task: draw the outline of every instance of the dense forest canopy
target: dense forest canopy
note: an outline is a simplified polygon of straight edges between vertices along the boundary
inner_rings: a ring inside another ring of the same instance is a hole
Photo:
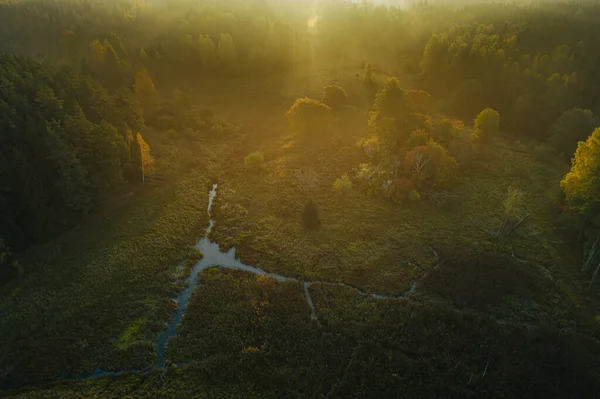
[[[78,76],[69,70],[47,67],[17,56],[3,55],[0,60],[2,85],[0,100],[2,111],[2,143],[0,155],[2,193],[0,199],[2,205],[0,235],[9,246],[18,249],[27,244],[43,242],[67,226],[80,215],[87,213],[101,200],[107,198],[115,188],[127,180],[139,180],[139,151],[131,129],[139,130],[143,124],[142,116],[131,92],[126,88],[110,94],[100,85],[88,77]]]
[[[3,175],[1,238],[14,250],[44,241],[69,226],[125,182],[141,182],[142,162],[136,134],[148,123],[153,126],[180,128],[169,115],[168,105],[159,99],[160,88],[175,85],[180,78],[197,79],[255,77],[289,73],[309,65],[367,63],[366,79],[372,79],[374,64],[376,72],[411,73],[437,100],[437,109],[460,120],[472,121],[483,108],[491,108],[501,115],[499,128],[524,143],[534,142],[539,156],[548,159],[560,154],[569,162],[580,140],[585,140],[598,123],[600,97],[599,76],[600,5],[577,2],[550,4],[485,4],[454,7],[417,3],[402,6],[339,1],[312,3],[311,8],[261,1],[144,2],[126,1],[31,1],[0,3],[0,49],[7,54],[2,56],[3,169],[15,172]],[[371,121],[373,131],[381,130],[383,125]],[[422,129],[424,125],[418,123],[412,127]]]
[[[141,109],[145,108],[147,123],[160,123],[153,79],[163,85],[174,84],[174,76],[188,78],[259,76],[287,72],[315,63],[368,61],[381,70],[416,74],[425,89],[441,100],[440,110],[464,120],[471,120],[485,107],[499,111],[501,128],[524,142],[534,141],[541,145],[539,152],[556,152],[569,161],[579,140],[584,140],[596,125],[599,108],[599,54],[594,50],[600,46],[599,6],[593,3],[467,5],[462,7],[430,6],[418,2],[406,8],[393,5],[343,2],[315,2],[311,7],[285,8],[281,3],[226,1],[147,3],[132,2],[34,1],[0,3],[0,50],[60,66],[42,66],[15,56],[3,55],[3,138],[2,162],[6,165],[19,165],[11,176],[4,176],[2,237],[14,248],[45,240],[97,205],[98,200],[125,180],[135,182],[140,171],[136,134],[144,125]],[[95,165],[91,150],[115,159],[104,166]],[[93,134],[95,142],[75,138],[83,133],[77,125],[103,133]],[[49,210],[61,216],[49,222]],[[22,114],[37,107],[25,120]]]
[[[39,204],[28,209],[53,209],[57,206],[76,214],[90,208],[105,189],[116,185],[123,173],[132,181],[136,166],[128,160],[136,141],[130,138],[144,125],[130,91],[137,91],[148,112],[152,114],[151,94],[140,94],[140,70],[149,71],[144,78],[166,84],[175,77],[256,76],[292,70],[302,65],[319,62],[368,60],[380,68],[417,73],[426,89],[436,97],[447,99],[441,109],[464,120],[471,120],[486,106],[501,113],[501,128],[526,142],[534,139],[570,159],[578,142],[591,133],[599,106],[600,58],[596,50],[600,45],[599,5],[591,3],[469,5],[457,8],[416,4],[406,8],[366,3],[318,2],[289,13],[280,3],[227,1],[148,3],[131,2],[44,1],[3,2],[0,6],[0,50],[54,63],[70,65],[73,72],[52,72],[50,67],[39,67],[27,61],[4,56],[3,80],[9,89],[3,91],[4,123],[12,132],[22,132],[25,123],[41,137],[32,140],[40,145],[69,148],[78,147],[72,133],[60,132],[74,119],[93,123],[108,136],[120,137],[109,144],[116,156],[111,177],[97,177],[82,153],[65,155],[72,160],[55,159],[51,170],[64,170],[54,176],[30,176],[32,187],[11,190],[3,217],[6,242],[35,242],[49,234],[27,234],[28,212],[18,209],[16,198],[35,197]],[[4,134],[3,160],[36,170],[49,169],[32,160],[33,145],[11,146],[16,133]],[[47,133],[32,128],[27,121],[12,120],[10,115],[36,106],[41,101],[51,102],[44,112],[29,114]],[[563,132],[565,123],[581,124],[580,133]],[[43,231],[53,231],[42,218],[35,217]],[[35,82],[25,78],[23,74],[33,74]],[[50,145],[48,137],[59,137]],[[87,99],[77,94],[86,90]],[[45,194],[33,194],[44,187]],[[67,74],[83,74],[82,78]]]
[[[287,388],[298,397],[419,397],[581,397],[599,387],[600,319],[596,308],[600,249],[600,3],[589,1],[510,3],[427,1],[155,0],[0,0],[0,311],[6,322],[0,328],[0,388],[14,388],[65,377],[102,376],[104,372],[154,373],[158,355],[160,373],[147,375],[169,397],[189,380],[229,388],[246,397],[279,397]],[[202,260],[230,260],[237,270],[216,270]],[[173,336],[160,342],[166,324]],[[194,290],[201,273],[201,290]]]

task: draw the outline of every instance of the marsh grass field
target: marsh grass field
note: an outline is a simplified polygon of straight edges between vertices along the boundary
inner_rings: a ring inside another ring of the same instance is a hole
[[[540,164],[518,144],[503,136],[482,145],[474,163],[462,169],[454,190],[460,201],[443,209],[425,201],[397,204],[353,190],[345,196],[333,195],[332,182],[366,160],[356,144],[366,134],[368,114],[376,92],[354,76],[361,67],[315,70],[255,81],[204,82],[186,86],[195,107],[212,107],[217,118],[236,124],[227,135],[210,137],[200,142],[150,129],[146,134],[158,163],[161,179],[123,195],[52,242],[28,250],[20,259],[22,275],[0,289],[0,332],[2,371],[6,387],[23,389],[1,393],[19,398],[341,397],[367,397],[375,388],[381,397],[473,397],[508,398],[525,396],[582,397],[597,383],[600,331],[589,316],[593,301],[584,298],[578,275],[580,259],[552,224],[556,182],[565,171]],[[216,182],[219,187],[212,214],[215,224],[210,236],[224,250],[234,247],[244,263],[299,280],[286,282],[213,267],[202,274],[176,334],[167,345],[167,360],[185,365],[153,370],[156,339],[174,312],[173,299],[183,287],[186,270],[176,267],[195,255],[191,249],[208,225],[207,205],[209,188]],[[330,134],[314,145],[289,132],[284,113],[298,97],[320,98],[322,88],[332,82],[345,88],[350,102],[334,119]],[[522,188],[528,220],[507,239],[496,243],[484,231],[502,223],[503,204],[509,185]],[[317,203],[322,224],[316,230],[305,229],[299,216],[308,197]],[[319,182],[307,191],[298,186],[296,170],[313,166]],[[141,370],[150,372],[55,382],[57,378],[73,379],[96,371]],[[247,171],[243,158],[254,150],[264,153],[264,164],[259,171]],[[407,299],[378,299],[360,294],[357,290],[394,297],[404,295],[416,281],[416,292]],[[318,320],[313,320],[301,281],[309,281]],[[406,86],[418,85],[406,77]]]

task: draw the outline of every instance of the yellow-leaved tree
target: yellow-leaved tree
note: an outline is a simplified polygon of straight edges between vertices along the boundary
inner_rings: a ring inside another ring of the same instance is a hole
[[[155,173],[155,165],[154,160],[150,153],[150,148],[140,133],[137,133],[136,140],[138,144],[140,149],[141,163],[142,179],[142,183],[145,183],[147,177],[152,177]]]
[[[597,176],[600,176],[600,128],[596,128],[585,142],[580,141],[572,161],[572,166],[570,170],[561,182],[561,186],[565,194],[568,205],[573,210],[587,217],[596,217],[590,213],[600,205],[600,181]]]
[[[600,206],[600,168],[600,128],[596,128],[585,142],[580,141],[572,161],[571,169],[560,183],[565,195],[567,204],[570,209],[581,215],[582,229],[589,227],[584,234],[588,236],[587,251],[587,255],[583,267],[583,272],[589,272],[593,270],[589,285],[590,288],[600,272],[600,263],[598,259],[599,252],[598,247],[600,237],[596,231],[600,223],[599,214]]]

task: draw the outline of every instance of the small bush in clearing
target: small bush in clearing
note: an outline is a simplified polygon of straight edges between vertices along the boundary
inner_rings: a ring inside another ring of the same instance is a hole
[[[307,98],[299,98],[288,111],[286,114],[291,131],[297,133],[314,135],[322,132],[327,129],[331,120],[331,108],[328,106],[318,101]]]
[[[262,166],[264,162],[264,157],[262,152],[254,152],[247,155],[244,159],[244,164],[246,168],[254,170],[259,170]]]
[[[352,187],[352,183],[348,175],[344,174],[333,183],[333,188],[335,192],[342,195],[346,195],[351,189]]]
[[[421,200],[421,195],[418,191],[414,190],[411,190],[408,195],[410,201],[416,202]]]
[[[489,139],[492,137],[497,135],[499,131],[500,115],[496,110],[490,108],[486,108],[478,114],[474,122],[475,129],[479,132],[483,139]]]

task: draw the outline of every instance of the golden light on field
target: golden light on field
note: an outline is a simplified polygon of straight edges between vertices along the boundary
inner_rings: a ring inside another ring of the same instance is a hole
[[[194,397],[432,397],[541,397],[551,399],[600,397],[600,313],[600,76],[595,48],[600,48],[599,1],[395,0],[0,0],[0,399],[132,397],[175,399]]]

